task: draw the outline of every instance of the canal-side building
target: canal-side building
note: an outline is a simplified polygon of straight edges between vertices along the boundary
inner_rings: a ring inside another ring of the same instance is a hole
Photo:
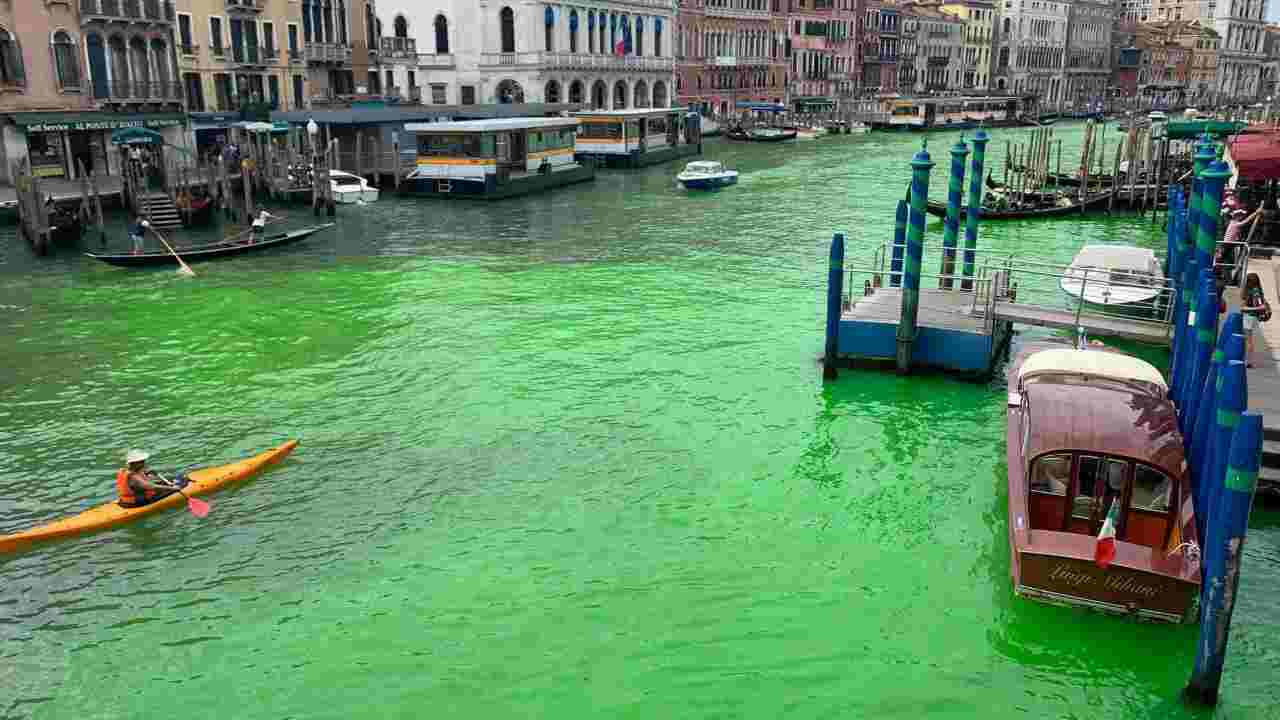
[[[1263,41],[1267,4],[1266,0],[1218,0],[1211,2],[1206,1],[1201,4],[1201,20],[1212,24],[1220,39],[1218,51],[1215,91],[1219,101],[1251,101],[1259,96],[1263,58]]]
[[[1064,99],[1063,91],[1068,22],[1068,3],[1043,0],[1010,0],[1001,20],[1002,34],[1008,37],[1007,44],[1010,50],[1010,64],[1009,77],[1014,94],[1037,96],[1042,106],[1056,105]]]
[[[858,11],[856,0],[788,0],[786,23],[790,50],[789,69],[792,80],[788,88],[792,107],[800,112],[834,110],[839,98],[852,96],[858,76],[859,44],[857,34]]]
[[[376,26],[390,22],[395,38],[416,39],[416,67],[409,67],[407,47],[395,51],[405,57],[382,65],[384,85],[389,68],[404,98],[410,69],[414,72],[412,86],[421,87],[421,99],[426,104],[571,103],[609,109],[667,107],[674,101],[675,0],[654,0],[581,3],[505,2],[492,3],[469,0],[378,0]]]
[[[858,36],[858,45],[861,59],[860,66],[861,72],[859,90],[865,96],[870,96],[879,92],[881,88],[880,45],[880,14],[883,4],[880,0],[863,0]]]
[[[914,53],[909,55],[904,43],[904,53],[900,62],[899,87],[903,93],[936,94],[959,89],[962,83],[963,22],[956,17],[933,8],[917,5],[908,5],[903,8],[903,38],[913,37]],[[904,74],[903,67],[912,66],[911,85],[903,83]]]
[[[303,39],[298,36],[302,18],[296,3],[289,0],[177,0],[175,36],[179,69],[189,112],[226,114],[247,111],[291,110],[306,107],[306,73],[302,60]]]
[[[1112,32],[1115,21],[1114,3],[1109,0],[1074,0],[1069,5],[1066,47],[1064,100],[1077,108],[1095,105],[1106,98],[1111,72]]]
[[[1187,72],[1190,65],[1191,51],[1175,41],[1179,23],[1148,23],[1138,27],[1136,34],[1136,45],[1141,51],[1140,63],[1137,78],[1137,95],[1146,103],[1159,107],[1171,107],[1183,103],[1187,95]]]
[[[35,174],[44,178],[76,179],[82,166],[86,172],[118,173],[121,163],[118,150],[109,143],[112,131],[133,126],[155,129],[169,141],[180,145],[185,119],[171,38],[175,14],[171,0],[80,0],[76,2],[0,2],[0,179],[12,182],[12,164],[28,159]]]
[[[679,104],[696,109],[706,115],[724,117],[732,114],[738,103],[783,103],[786,99],[790,72],[788,63],[789,53],[793,51],[787,35],[786,15],[781,4],[787,0],[683,0],[679,7],[678,23],[674,31],[675,83]]]
[[[940,10],[958,18],[964,23],[963,51],[961,62],[961,87],[967,91],[999,89],[999,85],[992,82],[993,71],[996,66],[998,44],[996,30],[998,11],[995,3],[988,0],[957,0],[952,2],[944,2],[939,6]],[[1008,0],[1016,4],[1027,0]]]
[[[902,40],[901,35],[902,12],[898,6],[889,4],[882,4],[878,11],[879,63],[880,70],[879,85],[881,93],[898,93],[898,67]]]

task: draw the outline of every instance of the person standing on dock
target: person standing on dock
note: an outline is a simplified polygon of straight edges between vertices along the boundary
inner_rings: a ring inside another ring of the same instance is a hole
[[[1253,368],[1251,358],[1254,351],[1256,330],[1259,323],[1270,319],[1271,312],[1257,273],[1249,273],[1242,290],[1242,299],[1243,329],[1247,340],[1246,357],[1246,367]]]
[[[150,223],[141,216],[137,216],[134,223],[129,230],[129,235],[132,245],[132,254],[137,255],[143,253],[144,247],[144,239],[146,231],[150,228]]]

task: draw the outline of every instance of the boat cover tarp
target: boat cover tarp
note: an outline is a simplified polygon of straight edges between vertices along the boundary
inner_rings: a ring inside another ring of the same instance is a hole
[[[1227,158],[1235,176],[1240,180],[1248,182],[1259,182],[1280,178],[1280,133],[1249,133],[1238,136],[1228,145]]]

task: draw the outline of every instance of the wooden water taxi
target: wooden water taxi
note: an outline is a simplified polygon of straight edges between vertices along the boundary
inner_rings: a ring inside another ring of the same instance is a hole
[[[1200,584],[1199,549],[1182,439],[1164,379],[1156,369],[1142,360],[1105,349],[1053,348],[1027,351],[1012,363],[1008,381],[1008,524],[1014,592],[1023,597],[1177,623],[1188,613]],[[1107,564],[1097,558],[1098,536],[1113,502],[1117,508],[1114,557]]]
[[[683,108],[636,109],[605,111],[584,111],[573,114],[581,121],[575,143],[575,157],[580,163],[590,159],[603,166],[635,168],[661,163],[677,158],[701,153],[700,116]]]
[[[577,162],[574,157],[574,143],[579,124],[577,118],[505,118],[483,120],[429,123],[406,123],[405,130],[416,134],[418,150],[416,166],[401,182],[401,193],[415,196],[496,199],[517,196],[594,179],[594,164]]]

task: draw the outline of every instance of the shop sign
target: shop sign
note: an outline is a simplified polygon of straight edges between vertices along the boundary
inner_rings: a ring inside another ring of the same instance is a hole
[[[182,126],[183,120],[179,118],[151,118],[149,119],[108,119],[83,121],[42,123],[26,125],[27,133],[105,130],[113,130],[136,127],[141,128],[158,128]]]

